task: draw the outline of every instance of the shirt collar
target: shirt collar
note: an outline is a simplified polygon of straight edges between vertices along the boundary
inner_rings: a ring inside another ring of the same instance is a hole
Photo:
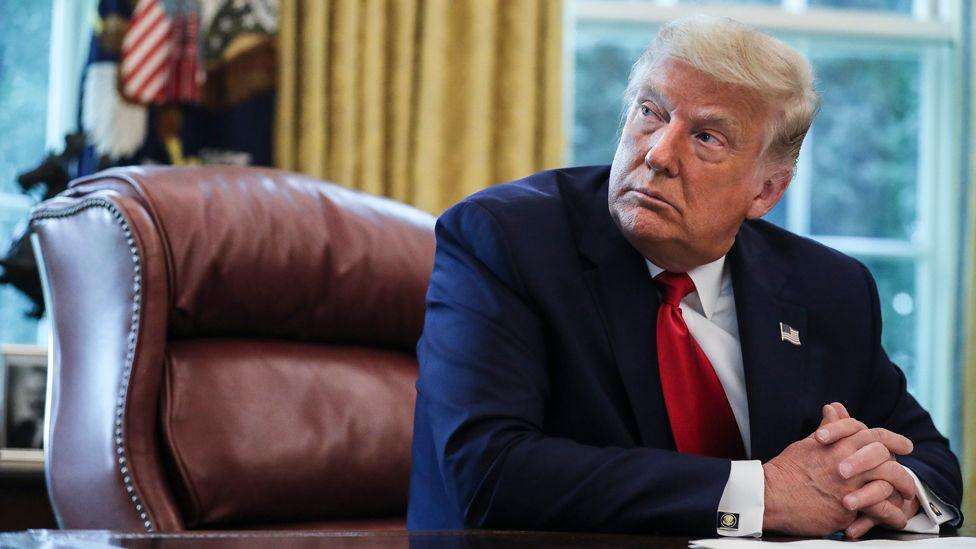
[[[716,306],[721,291],[723,271],[726,256],[724,255],[714,261],[694,268],[687,273],[695,285],[696,291],[688,297],[698,297],[690,303],[707,318],[711,318]],[[644,258],[652,277],[656,276],[665,270]]]

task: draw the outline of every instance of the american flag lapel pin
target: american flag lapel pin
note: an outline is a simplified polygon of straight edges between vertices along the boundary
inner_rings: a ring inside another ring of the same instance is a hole
[[[781,341],[786,341],[796,346],[800,346],[801,344],[799,337],[800,335],[798,331],[787,324],[780,322],[779,324],[781,337]]]

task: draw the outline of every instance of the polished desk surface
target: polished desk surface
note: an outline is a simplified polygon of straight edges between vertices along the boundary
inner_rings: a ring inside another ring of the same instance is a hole
[[[139,548],[255,548],[259,547],[338,548],[362,549],[367,548],[419,548],[426,549],[459,548],[507,549],[549,547],[596,548],[639,546],[644,547],[687,548],[690,540],[699,538],[545,532],[477,531],[412,532],[402,531],[345,532],[307,531],[203,531],[161,534],[132,533],[90,530],[32,530],[24,532],[0,534],[0,547],[14,549],[40,547],[47,548],[74,547],[93,549],[116,547]],[[931,536],[897,534],[888,532],[876,537],[887,539],[923,539]],[[976,537],[976,526],[965,526],[960,531],[942,534]],[[794,541],[798,538],[764,537],[764,541]]]

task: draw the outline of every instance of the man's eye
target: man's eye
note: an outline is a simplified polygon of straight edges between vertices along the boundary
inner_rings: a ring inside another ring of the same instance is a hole
[[[640,114],[645,117],[652,115],[653,113],[652,109],[651,109],[646,105],[642,104],[639,108],[640,108]]]
[[[705,132],[701,132],[696,135],[700,141],[706,144],[717,144],[719,140],[709,133]]]

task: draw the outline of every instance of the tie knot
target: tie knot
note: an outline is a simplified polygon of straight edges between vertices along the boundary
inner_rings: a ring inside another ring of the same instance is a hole
[[[695,285],[691,278],[685,273],[676,273],[664,271],[653,277],[661,292],[664,303],[677,307],[683,297],[695,290]]]

